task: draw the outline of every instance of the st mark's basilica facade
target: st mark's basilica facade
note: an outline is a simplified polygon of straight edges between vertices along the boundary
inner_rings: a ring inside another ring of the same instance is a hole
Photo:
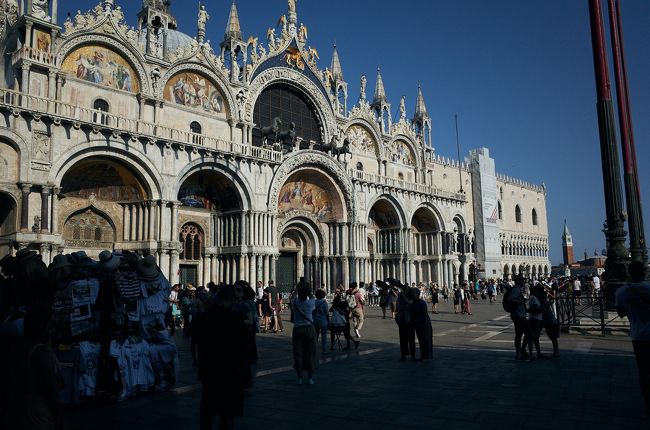
[[[403,98],[394,118],[379,71],[371,95],[362,76],[360,95],[350,96],[336,48],[330,64],[322,70],[317,49],[309,45],[307,27],[299,22],[295,0],[289,0],[287,13],[263,37],[243,37],[235,4],[218,19],[228,23],[222,44],[212,47],[204,36],[209,17],[203,7],[198,11],[197,34],[192,37],[178,31],[169,0],[144,0],[135,28],[126,26],[123,12],[114,0],[101,1],[93,10],[60,20],[57,0],[0,0],[2,61],[0,91],[0,255],[26,248],[38,251],[47,263],[57,254],[82,250],[95,258],[102,249],[134,251],[155,256],[163,273],[174,283],[274,279],[285,290],[301,277],[330,289],[338,283],[393,277],[409,283],[434,281],[449,285],[475,277],[506,278],[521,273],[535,278],[549,274],[546,188],[497,174],[487,148],[473,149],[461,163],[437,156],[431,142],[431,123],[420,88],[412,118],[408,118]]]

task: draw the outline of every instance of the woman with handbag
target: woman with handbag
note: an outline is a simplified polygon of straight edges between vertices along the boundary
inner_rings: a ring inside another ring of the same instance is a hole
[[[344,324],[342,328],[336,328],[337,332],[330,330],[331,348],[329,349],[333,350],[335,333],[340,333],[342,331],[347,342],[347,346],[343,350],[349,350],[351,341],[355,343],[355,348],[358,348],[360,342],[352,339],[350,332],[350,310],[344,296],[344,287],[340,284],[336,290],[332,305],[333,321],[335,318],[334,313],[337,312],[343,317]]]

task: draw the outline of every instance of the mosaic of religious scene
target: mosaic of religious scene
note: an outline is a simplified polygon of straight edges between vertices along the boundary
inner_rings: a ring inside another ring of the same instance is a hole
[[[415,158],[409,146],[404,142],[399,140],[394,142],[390,146],[390,156],[392,161],[408,165],[415,165]]]
[[[51,44],[51,34],[36,29],[35,34],[36,46],[38,50],[45,52],[49,52]]]
[[[175,75],[166,84],[164,96],[166,100],[185,106],[201,110],[207,113],[215,114],[221,116],[225,116],[224,98],[220,92],[209,80],[198,74],[190,72],[184,72]]]
[[[346,134],[352,145],[360,151],[375,152],[376,150],[376,145],[375,140],[367,129],[362,126],[358,125],[353,125],[348,129]]]
[[[192,176],[184,182],[179,192],[178,199],[184,206],[223,212],[239,208],[239,200],[233,187],[224,179],[215,174],[203,173],[202,172]]]
[[[67,56],[63,63],[62,70],[71,73],[78,78],[97,84],[116,89],[132,92],[139,92],[139,85],[134,70],[124,58],[115,52],[105,47],[92,45],[78,48]]]
[[[62,189],[66,197],[89,198],[93,195],[97,200],[110,201],[139,201],[144,199],[145,193],[137,179],[131,173],[128,169],[115,163],[100,161],[90,161],[76,166],[67,173],[62,182]]]
[[[335,219],[339,217],[339,211],[335,203],[338,199],[334,192],[322,188],[322,184],[318,185],[314,184],[315,181],[305,175],[297,174],[285,183],[280,192],[279,207],[280,211],[287,211],[293,209],[304,210],[310,212],[320,220],[325,221]]]

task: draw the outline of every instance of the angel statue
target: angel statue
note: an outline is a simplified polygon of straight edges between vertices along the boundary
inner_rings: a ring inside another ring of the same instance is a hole
[[[366,99],[366,91],[367,79],[365,74],[364,73],[361,77],[361,82],[360,99],[361,101],[365,101]]]
[[[296,1],[298,0],[288,0],[288,9],[289,15],[295,15],[296,13]]]
[[[48,10],[49,8],[49,0],[32,0],[32,6],[31,15],[42,20],[46,20],[50,19]]]

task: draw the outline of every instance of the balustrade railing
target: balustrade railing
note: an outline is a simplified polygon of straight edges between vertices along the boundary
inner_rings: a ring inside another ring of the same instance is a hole
[[[40,50],[39,49],[26,46],[24,46],[12,54],[12,64],[15,64],[21,60],[25,59],[42,64],[50,66],[56,65],[57,61],[56,56],[48,52]]]
[[[278,163],[282,161],[282,153],[271,149],[252,146],[181,130],[140,120],[127,118],[104,111],[76,106],[71,104],[52,99],[23,94],[16,91],[0,88],[0,105],[13,109],[30,110],[39,115],[45,114],[75,122],[98,126],[116,131],[152,139],[187,145],[230,154],[240,155],[244,157],[260,159]]]
[[[379,184],[391,187],[399,188],[420,193],[427,194],[442,198],[465,202],[467,197],[463,194],[447,191],[429,185],[407,181],[371,173],[353,169],[348,169],[348,173],[353,180]]]

